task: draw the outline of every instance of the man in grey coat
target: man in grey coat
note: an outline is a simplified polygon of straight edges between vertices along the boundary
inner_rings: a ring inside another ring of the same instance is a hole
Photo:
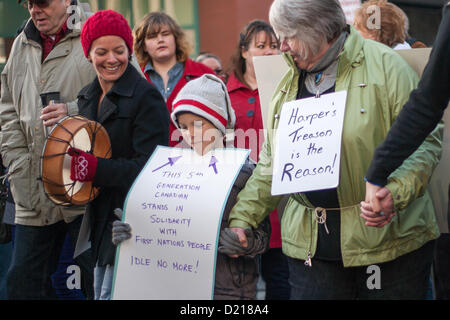
[[[40,180],[40,158],[45,144],[47,131],[65,116],[78,114],[78,108],[75,100],[79,91],[96,77],[91,65],[84,56],[80,41],[81,22],[85,20],[85,15],[81,7],[75,7],[79,1],[69,0],[31,0],[25,2],[31,18],[14,42],[10,57],[1,75],[0,123],[1,127],[1,153],[4,165],[9,168],[8,178],[16,205],[15,230],[15,244],[13,257],[7,278],[8,299],[57,299],[49,276],[56,270],[61,248],[68,231],[74,244],[76,243],[84,207],[64,207],[56,205],[47,198]],[[93,297],[93,261],[88,250],[76,260],[81,269],[81,285],[87,300]],[[58,91],[61,101],[44,105],[40,95]]]

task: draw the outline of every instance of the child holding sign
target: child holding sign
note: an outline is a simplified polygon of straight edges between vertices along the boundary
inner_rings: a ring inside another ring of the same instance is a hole
[[[234,130],[235,118],[225,84],[214,75],[206,74],[199,78],[191,81],[180,91],[174,102],[174,106],[171,116],[173,122],[177,128],[181,130],[184,140],[199,154],[204,155],[214,148],[224,148],[227,130]],[[245,231],[248,236],[247,247],[242,247],[236,235],[227,228],[229,212],[236,202],[238,193],[243,189],[255,166],[248,161],[242,168],[235,182],[228,198],[222,220],[216,266],[215,279],[214,299],[254,299],[256,294],[256,285],[258,278],[258,255],[267,250],[270,234],[270,225],[266,219],[256,230],[249,229]],[[117,244],[131,237],[131,227],[126,223],[115,221],[113,227],[113,243]]]

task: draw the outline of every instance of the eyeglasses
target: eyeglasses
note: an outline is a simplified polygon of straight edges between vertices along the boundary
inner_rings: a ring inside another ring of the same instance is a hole
[[[34,5],[36,5],[41,8],[48,8],[53,0],[27,0],[29,1],[24,1],[22,4],[23,7],[28,9],[30,10],[32,9]],[[21,0],[18,1],[21,2]]]

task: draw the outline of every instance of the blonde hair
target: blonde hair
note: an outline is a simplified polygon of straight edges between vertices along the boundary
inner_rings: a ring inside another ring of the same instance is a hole
[[[176,57],[178,62],[185,62],[189,57],[191,47],[181,26],[172,18],[164,12],[151,12],[144,16],[141,22],[134,28],[134,52],[140,65],[143,66],[150,62],[152,63],[152,59],[146,50],[145,40],[153,33],[158,33],[163,26],[167,26],[174,36],[176,45]]]
[[[392,47],[399,43],[404,43],[406,38],[405,33],[405,16],[402,10],[395,5],[384,0],[371,0],[364,2],[360,8],[356,10],[355,14],[354,23],[355,28],[359,30],[363,30],[380,42],[390,47]],[[369,28],[368,23],[373,13],[370,9],[371,6],[376,6],[380,11],[380,19],[378,28]]]

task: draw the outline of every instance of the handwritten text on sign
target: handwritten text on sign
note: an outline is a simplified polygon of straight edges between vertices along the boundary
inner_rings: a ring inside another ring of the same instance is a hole
[[[289,102],[283,105],[276,136],[276,148],[274,160],[274,167],[272,185],[272,194],[277,195],[326,189],[335,188],[339,182],[339,171],[342,133],[347,91],[323,95],[319,98],[308,98]]]
[[[213,294],[216,249],[222,214],[230,189],[248,154],[248,150],[234,149],[217,149],[202,157],[189,149],[158,147],[130,190],[125,204],[124,221],[130,224],[132,231],[132,238],[121,243],[116,258],[113,299],[211,299]]]

